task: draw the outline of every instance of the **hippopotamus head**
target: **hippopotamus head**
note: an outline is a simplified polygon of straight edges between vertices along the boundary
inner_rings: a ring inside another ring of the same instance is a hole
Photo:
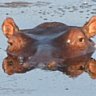
[[[63,63],[66,59],[67,58],[72,58],[78,56],[84,55],[88,53],[93,52],[95,48],[94,47],[95,44],[94,43],[90,38],[94,36],[96,33],[96,17],[92,17],[83,27],[71,26],[69,26],[65,24],[57,22],[48,22],[41,24],[36,27],[32,29],[25,29],[23,30],[19,29],[12,18],[6,18],[2,26],[2,29],[5,35],[8,39],[9,46],[8,46],[7,50],[8,54],[15,55],[20,57],[27,58],[24,63],[25,65],[23,66],[27,66],[29,64],[37,65],[40,67],[41,65],[44,66],[49,64],[58,65],[63,64]],[[40,65],[38,65],[39,63]]]

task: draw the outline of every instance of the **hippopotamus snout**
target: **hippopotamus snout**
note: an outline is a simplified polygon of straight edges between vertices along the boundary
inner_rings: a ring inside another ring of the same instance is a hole
[[[54,68],[59,65],[62,64],[64,59],[59,58],[59,54],[56,55],[56,51],[55,53],[56,49],[54,49],[54,47],[48,44],[43,44],[42,46],[42,44],[38,46],[37,48],[38,48],[36,52],[33,56],[29,56],[26,62],[23,63],[23,66],[27,68],[30,67],[28,68],[35,66],[33,67],[39,68],[37,67],[44,69],[48,68],[48,66],[52,66],[52,69],[54,65]]]

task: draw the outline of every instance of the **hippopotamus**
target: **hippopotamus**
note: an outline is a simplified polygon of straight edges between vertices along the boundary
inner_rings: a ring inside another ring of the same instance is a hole
[[[32,29],[20,29],[12,18],[9,17],[5,19],[2,25],[2,29],[5,36],[7,37],[8,41],[7,54],[11,56],[15,56],[17,58],[22,61],[22,67],[29,70],[35,68],[33,67],[46,68],[49,66],[57,68],[58,66],[62,66],[67,59],[76,57],[83,56],[92,52],[94,52],[95,48],[95,44],[91,39],[96,33],[96,16],[93,16],[93,17],[89,19],[90,20],[81,27],[75,26],[70,26],[60,22],[46,22],[39,25]],[[15,63],[12,60],[11,64]],[[4,62],[7,63],[9,62]],[[9,64],[10,66],[10,63]]]
[[[82,74],[86,72],[92,79],[96,79],[96,61],[95,59],[91,57],[93,53],[93,52],[85,55],[72,58],[67,58],[63,63],[61,66],[56,66],[54,62],[52,65],[52,63],[48,65],[45,67],[43,67],[44,70],[57,71],[61,72],[71,78],[76,78]],[[15,73],[19,74],[27,72],[37,68],[37,67],[34,66],[29,68],[28,67],[24,67],[22,59],[21,60],[18,56],[7,54],[9,55],[5,58],[4,58],[3,62],[2,67],[4,71],[5,72],[9,75],[13,75]]]

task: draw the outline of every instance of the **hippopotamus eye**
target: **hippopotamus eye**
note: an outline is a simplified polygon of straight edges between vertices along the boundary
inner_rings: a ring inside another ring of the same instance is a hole
[[[84,42],[84,38],[82,37],[80,37],[79,40],[79,42]]]
[[[12,46],[13,43],[9,41],[8,40],[8,44]]]
[[[9,63],[8,64],[11,66],[13,65],[13,61],[11,60],[7,62]]]

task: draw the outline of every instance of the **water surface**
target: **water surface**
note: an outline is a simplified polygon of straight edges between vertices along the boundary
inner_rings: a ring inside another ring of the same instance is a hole
[[[0,38],[1,36],[0,43],[0,53],[0,96],[95,96],[96,92],[96,80],[91,78],[90,77],[87,73],[84,73],[79,76],[76,78],[71,78],[61,72],[57,71],[46,71],[38,69],[33,70],[24,74],[15,74],[10,76],[3,72],[2,66],[2,62],[5,57],[6,57],[6,53],[4,50],[6,49],[7,45],[7,40],[4,36],[0,28]],[[53,21],[62,22],[69,25],[78,26],[83,26],[88,19],[92,16],[96,15],[96,0],[81,0],[83,1],[77,0],[52,0],[6,0],[0,0],[0,26],[1,26],[3,22],[6,17],[13,17],[16,23],[20,28],[21,29],[27,29],[32,28],[39,24],[43,22],[47,22]],[[96,58],[96,54],[94,53],[93,57]],[[94,37],[93,39],[95,41],[96,41]]]

